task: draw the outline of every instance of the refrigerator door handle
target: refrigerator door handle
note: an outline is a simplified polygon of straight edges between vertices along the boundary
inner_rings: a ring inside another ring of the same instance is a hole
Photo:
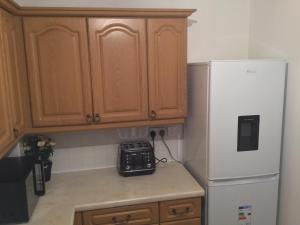
[[[241,176],[235,177],[226,177],[220,178],[212,177],[208,177],[208,180],[211,181],[216,181],[220,182],[227,181],[240,180],[251,179],[265,177],[271,177],[281,173],[279,171],[275,173],[261,174],[259,174],[251,176],[247,176],[239,177]]]
[[[250,178],[235,179],[223,180],[208,181],[208,186],[225,186],[242,185],[252,183],[259,183],[268,182],[272,181],[279,180],[279,174],[274,174],[276,175],[270,175],[258,177]]]

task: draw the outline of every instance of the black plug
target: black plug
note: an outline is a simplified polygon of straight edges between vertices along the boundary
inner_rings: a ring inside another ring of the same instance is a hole
[[[152,130],[150,133],[150,135],[152,139],[153,140],[154,140],[156,136],[156,132]]]
[[[155,141],[156,133],[153,129],[150,133],[150,135],[152,139],[152,143],[153,151],[155,150]]]
[[[159,132],[160,137],[163,139],[165,135],[165,130],[161,129]]]

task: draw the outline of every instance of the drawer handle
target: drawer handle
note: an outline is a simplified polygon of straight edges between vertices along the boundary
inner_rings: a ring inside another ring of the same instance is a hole
[[[131,215],[127,215],[126,219],[124,220],[120,220],[118,221],[116,217],[113,217],[112,220],[115,225],[121,225],[128,224],[131,218]]]
[[[189,213],[192,212],[191,208],[190,207],[186,207],[184,211],[180,212],[179,212],[175,209],[173,207],[172,212],[172,214],[176,216],[184,216]]]

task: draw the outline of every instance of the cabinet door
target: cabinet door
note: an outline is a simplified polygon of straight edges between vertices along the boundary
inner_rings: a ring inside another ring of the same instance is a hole
[[[148,100],[146,54],[146,39],[145,35],[146,25],[144,19],[115,19],[91,18],[89,21],[89,28],[90,46],[92,70],[93,84],[93,90],[94,110],[96,115],[99,114],[101,118],[101,122],[115,122],[126,121],[143,120],[148,117]]]
[[[135,205],[128,206],[118,207],[106,209],[94,210],[87,211],[83,212],[83,225],[111,225],[116,224],[123,225],[121,224],[140,225],[145,225],[156,224],[159,222],[159,218],[158,207],[157,203],[151,203],[147,204]]]
[[[195,218],[199,218],[201,214],[201,198],[187,198],[189,199],[172,200],[170,201],[160,202],[160,218],[161,222],[167,222],[175,220],[179,220]]]
[[[86,18],[48,18],[28,17],[24,19],[24,27],[30,88],[33,125],[37,127],[46,126],[80,125],[89,123],[92,114],[91,85],[88,51],[88,46],[86,22]]]
[[[187,61],[186,57],[187,29],[186,19],[148,19],[148,57],[149,79],[149,94],[150,116],[152,119],[181,118],[186,116],[187,100],[187,74],[186,67]]]
[[[20,17],[16,17],[5,12],[2,12],[4,25],[2,34],[3,40],[3,55],[4,53],[3,65],[4,71],[7,77],[8,84],[9,100],[11,110],[10,117],[12,124],[15,137],[18,137],[23,132],[25,125],[25,113],[24,109],[23,100],[24,93],[22,89],[21,85],[26,85],[27,80],[25,80],[26,76],[26,72],[24,48],[21,19]]]
[[[4,54],[4,45],[3,38],[4,26],[6,26],[4,22],[4,13],[5,12],[0,9],[0,156],[1,154],[1,150],[5,148],[8,144],[14,140],[11,125],[9,105],[8,84],[7,78],[7,74],[5,70],[4,64],[6,56]]]

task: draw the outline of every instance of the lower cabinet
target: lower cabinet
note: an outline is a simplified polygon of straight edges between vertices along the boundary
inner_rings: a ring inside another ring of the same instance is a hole
[[[201,223],[201,222],[200,218],[194,218],[196,219],[182,220],[174,221],[165,223],[161,223],[161,225],[200,225]]]
[[[157,203],[149,203],[151,204],[134,205],[115,208],[106,209],[94,210],[83,212],[83,225],[100,225],[121,224],[125,224],[129,223],[133,225],[137,225],[156,224],[159,222],[159,216],[158,207]]]
[[[105,209],[93,210],[81,212],[76,212],[74,220],[74,225],[121,225],[125,224],[138,225],[159,225],[157,224],[166,225],[201,225],[201,197],[198,198],[194,198],[175,200],[144,204],[135,205],[118,207]]]
[[[191,198],[187,199],[183,199],[170,201],[161,202],[159,203],[160,215],[160,221],[162,222],[166,222],[180,220],[187,219],[196,218],[200,217],[201,203],[201,199],[199,198]]]

